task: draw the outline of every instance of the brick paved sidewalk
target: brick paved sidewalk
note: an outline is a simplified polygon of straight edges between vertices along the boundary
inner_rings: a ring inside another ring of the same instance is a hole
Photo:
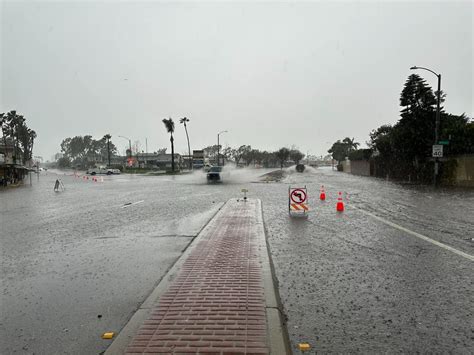
[[[157,353],[180,354],[269,354],[267,334],[263,274],[260,255],[262,248],[266,248],[264,237],[261,232],[261,208],[258,200],[239,201],[230,200],[195,240],[190,253],[180,270],[177,276],[152,312],[150,318],[145,321],[127,348],[127,354]]]

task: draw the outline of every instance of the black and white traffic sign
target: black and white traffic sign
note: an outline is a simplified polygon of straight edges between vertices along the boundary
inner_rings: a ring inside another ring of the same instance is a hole
[[[443,145],[433,145],[432,148],[432,157],[439,158],[443,157]]]
[[[300,204],[304,203],[306,201],[306,197],[307,197],[305,189],[299,188],[295,189],[292,189],[290,195],[290,197],[293,203]]]

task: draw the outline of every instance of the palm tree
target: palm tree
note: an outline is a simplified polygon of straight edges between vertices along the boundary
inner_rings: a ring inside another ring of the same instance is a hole
[[[346,143],[348,147],[348,151],[357,150],[357,148],[360,144],[361,143],[355,142],[355,138],[349,139],[351,138],[347,137],[343,140],[343,143]]]
[[[29,129],[28,132],[29,130],[30,146],[30,150],[29,156],[30,160],[33,155],[33,150],[34,140],[36,139],[37,135],[35,131]]]
[[[173,135],[175,126],[174,125],[174,121],[170,118],[166,119],[163,119],[162,122],[163,122],[168,133],[170,133],[171,150],[172,160],[172,172],[174,172],[174,140]]]
[[[190,122],[188,121],[190,120],[185,117],[184,117],[180,119],[180,123],[184,124],[184,126],[186,134],[188,145],[188,154],[190,165],[189,169],[191,170],[192,168],[192,159],[191,155],[190,150],[189,136],[188,135],[186,122]]]
[[[3,113],[1,113],[0,116],[0,128],[2,132],[3,141],[4,143],[5,149],[6,151],[6,147],[7,129],[7,116]]]
[[[109,134],[105,134],[107,135],[104,135],[103,139],[107,140],[107,145],[108,161],[108,166],[109,168],[111,164],[110,161],[110,143],[111,135]]]
[[[19,143],[19,137],[20,127],[24,125],[25,120],[23,116],[22,115],[18,115],[14,109],[7,114],[7,119],[10,132],[10,135],[14,141],[14,161],[15,163],[19,161],[19,151],[18,153],[19,147],[18,148]]]

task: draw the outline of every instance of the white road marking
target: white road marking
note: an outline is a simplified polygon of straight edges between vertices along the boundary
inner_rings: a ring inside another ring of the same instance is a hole
[[[125,204],[126,205],[121,205],[121,208],[124,208],[134,205],[144,202],[144,200],[141,200],[136,202]]]
[[[356,207],[352,207],[392,227],[400,230],[411,235],[428,242],[459,255],[469,260],[474,261],[474,256],[461,251],[456,249],[452,247],[437,241],[418,233],[401,226],[369,212]]]

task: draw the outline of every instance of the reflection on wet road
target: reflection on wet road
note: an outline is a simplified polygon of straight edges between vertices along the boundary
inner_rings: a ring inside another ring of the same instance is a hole
[[[413,235],[419,234],[468,255],[474,255],[473,239],[474,192],[459,190],[434,191],[428,187],[403,186],[382,180],[348,175],[325,169],[308,169],[302,174],[292,173],[281,183],[257,183],[260,171],[234,171],[222,185],[207,185],[204,176],[197,174],[173,177],[165,176],[158,177],[129,175],[104,177],[104,182],[94,182],[69,176],[61,176],[67,191],[54,194],[55,173],[44,174],[30,186],[0,192],[0,211],[2,258],[2,326],[1,347],[8,353],[97,353],[107,348],[108,342],[99,338],[102,332],[120,329],[223,201],[241,195],[241,188],[249,189],[248,196],[262,199],[269,242],[293,349],[300,342],[309,342],[316,351],[340,353],[421,352],[473,353],[472,327],[473,291],[472,260]],[[308,220],[288,218],[288,184],[308,187],[310,211]],[[338,191],[343,192],[347,210],[341,215],[334,210]],[[320,185],[326,186],[327,199],[323,202],[318,199]]]

